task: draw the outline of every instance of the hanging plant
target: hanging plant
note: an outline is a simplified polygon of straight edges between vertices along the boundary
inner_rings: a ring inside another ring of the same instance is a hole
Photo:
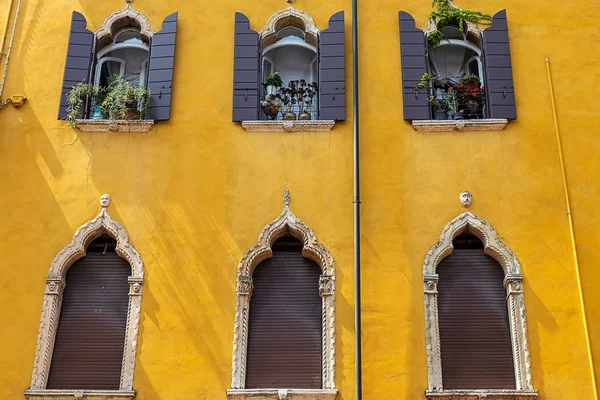
[[[462,32],[466,32],[465,21],[479,25],[490,25],[492,20],[492,16],[476,11],[467,10],[458,8],[453,5],[450,0],[432,0],[432,6],[433,10],[429,16],[430,20],[434,21],[437,29],[428,35],[428,44],[430,49],[437,47],[444,39],[441,29],[453,23],[458,23],[458,27]]]

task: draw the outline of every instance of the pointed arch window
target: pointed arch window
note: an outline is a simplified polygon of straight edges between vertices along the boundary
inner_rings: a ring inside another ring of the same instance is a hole
[[[502,243],[493,227],[475,215],[466,212],[450,222],[442,232],[439,242],[434,245],[427,254],[423,268],[424,282],[429,388],[426,394],[427,399],[441,399],[464,400],[479,396],[492,400],[511,398],[522,400],[537,398],[538,392],[533,390],[520,266],[514,254]]]
[[[277,219],[266,225],[259,237],[258,243],[249,249],[240,262],[237,275],[236,308],[232,378],[232,388],[227,391],[228,398],[237,400],[258,398],[275,400],[290,397],[308,400],[334,399],[337,393],[334,376],[335,364],[335,269],[333,259],[327,249],[318,242],[313,231],[293,214],[289,207],[289,195],[286,195],[284,210]]]
[[[127,234],[123,228],[109,216],[107,209],[110,201],[109,195],[104,195],[101,200],[102,210],[98,216],[78,229],[70,243],[58,253],[51,265],[47,280],[31,384],[24,394],[29,399],[70,399],[83,397],[90,400],[103,400],[109,398],[131,399],[136,396],[132,387],[140,312],[143,277],[143,263],[137,251],[129,244]]]

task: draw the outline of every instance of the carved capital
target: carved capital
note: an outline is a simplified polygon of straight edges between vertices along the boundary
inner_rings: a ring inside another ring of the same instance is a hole
[[[319,281],[319,293],[321,297],[334,295],[335,291],[335,281],[333,276],[325,275],[321,275]]]
[[[511,275],[507,275],[504,280],[504,287],[505,287],[507,291],[507,295],[509,296],[514,294],[523,293],[522,284],[522,277],[520,276]]]
[[[62,295],[63,291],[65,287],[65,282],[63,278],[59,276],[49,276],[46,281],[46,286],[45,295]]]
[[[436,274],[432,275],[424,275],[424,288],[425,294],[436,294],[438,293],[437,289],[437,285],[439,281],[439,276]]]
[[[247,275],[240,275],[238,280],[237,287],[237,293],[240,295],[244,295],[251,296],[253,289],[253,284],[251,276]]]

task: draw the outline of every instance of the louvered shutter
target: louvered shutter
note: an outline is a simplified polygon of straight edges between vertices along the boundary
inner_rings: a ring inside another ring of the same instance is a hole
[[[249,29],[249,19],[243,14],[236,11],[235,18],[234,59],[233,100],[233,111],[232,120],[235,122],[240,122],[244,120],[259,120],[259,100],[260,78],[259,68],[260,60],[260,46],[258,33],[256,31]]]
[[[461,235],[454,240],[454,252],[442,261],[436,269],[439,275],[438,292],[438,308],[441,350],[443,389],[515,389],[515,380],[507,305],[506,292],[503,286],[504,273],[502,267],[492,258],[484,253],[482,243],[474,236]]]
[[[261,262],[255,270],[253,276],[254,289],[250,306],[246,375],[246,388],[321,388],[321,340],[322,335],[321,318],[321,301],[318,288],[319,284],[320,268],[316,263],[302,256],[302,244],[295,239],[290,242],[284,238],[277,241],[273,247],[273,258]]]
[[[322,31],[319,35],[319,119],[324,120],[333,120],[344,121],[346,118],[346,97],[345,74],[345,43],[344,12],[340,11],[330,18],[328,28]]]
[[[58,116],[58,119],[65,119],[67,115],[67,95],[71,88],[77,84],[83,82],[88,82],[91,67],[93,47],[95,38],[94,34],[86,28],[87,21],[83,15],[74,11],[72,15],[66,60],[63,79]]]
[[[428,96],[428,88],[422,88],[415,90],[423,74],[427,72],[426,57],[427,52],[425,35],[423,31],[415,27],[415,19],[409,14],[400,10],[399,15],[402,86],[404,117],[405,120],[424,120],[431,119],[431,107],[427,100]]]
[[[502,10],[493,17],[491,26],[487,28],[483,32],[483,46],[486,88],[488,103],[488,113],[490,118],[498,118],[517,119],[511,62],[506,10]]]
[[[170,115],[175,51],[178,14],[177,12],[170,15],[163,21],[162,30],[156,33],[153,37],[151,43],[148,67],[148,88],[151,93],[150,101],[146,113],[145,118],[159,121],[162,120],[170,120]]]
[[[94,389],[115,390],[119,389],[128,307],[128,277],[131,272],[129,264],[115,253],[116,242],[104,235],[88,246],[87,256],[76,261],[67,272],[65,288],[47,386],[47,389]]]

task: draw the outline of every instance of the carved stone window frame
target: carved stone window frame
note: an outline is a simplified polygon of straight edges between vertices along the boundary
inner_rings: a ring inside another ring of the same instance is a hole
[[[96,37],[97,41],[100,45],[108,42],[112,42],[114,36],[121,28],[132,25],[139,28],[141,36],[146,42],[150,41],[154,34],[149,19],[142,13],[132,8],[131,3],[128,3],[124,8],[109,15],[105,20],[102,25],[94,34]]]
[[[312,229],[293,214],[289,207],[290,199],[289,192],[286,191],[284,198],[284,210],[276,219],[265,226],[259,235],[258,242],[245,253],[238,266],[236,289],[236,309],[234,325],[234,338],[231,388],[226,392],[229,400],[254,399],[292,399],[317,400],[334,399],[338,393],[335,387],[335,264],[330,252],[318,241]],[[260,389],[245,389],[245,383],[250,301],[253,289],[252,278],[253,271],[260,262],[273,257],[272,244],[288,232],[303,243],[302,255],[318,264],[322,272],[319,283],[319,293],[322,299],[322,389],[274,389],[270,388]]]
[[[130,243],[126,230],[108,215],[107,207],[110,203],[110,196],[105,194],[101,199],[102,209],[97,217],[80,227],[74,235],[70,243],[58,252],[51,264],[47,278],[33,370],[30,388],[25,391],[25,398],[30,399],[71,399],[102,400],[111,398],[132,399],[136,394],[132,388],[140,315],[142,289],[144,270],[143,262],[139,254]],[[103,234],[107,234],[116,240],[116,253],[131,265],[131,275],[128,280],[130,286],[126,329],[119,390],[54,390],[46,389],[60,314],[67,270],[75,261],[85,256],[87,245]]]
[[[531,365],[528,345],[526,316],[522,285],[522,277],[519,262],[514,254],[500,239],[494,228],[484,220],[469,212],[465,212],[448,223],[441,233],[439,241],[431,247],[425,258],[423,269],[428,369],[428,390],[425,395],[429,399],[447,398],[455,400],[484,398],[492,400],[499,399],[526,399],[536,398],[538,393],[534,390],[532,382]],[[484,244],[484,253],[494,258],[502,267],[505,273],[504,284],[507,294],[507,301],[516,386],[516,390],[444,390],[442,382],[442,372],[439,325],[438,313],[437,286],[439,277],[435,269],[443,259],[451,254],[454,248],[452,242],[454,238],[465,231],[477,236]]]

